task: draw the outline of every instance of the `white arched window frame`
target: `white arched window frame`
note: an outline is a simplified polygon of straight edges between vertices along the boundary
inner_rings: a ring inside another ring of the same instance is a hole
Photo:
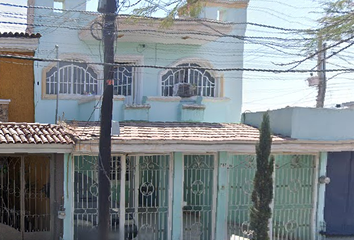
[[[210,65],[206,66],[204,64],[191,60],[187,62],[181,62],[173,66],[176,67],[183,67],[183,69],[172,69],[164,71],[161,75],[160,88],[160,96],[178,96],[176,89],[181,85],[189,85],[192,90],[192,95],[210,97],[219,97],[218,78],[214,72],[203,69],[206,68],[211,68]]]
[[[93,68],[84,63],[67,63],[63,62],[59,64],[59,95],[96,95],[101,93],[101,87],[99,86],[98,75]],[[58,70],[56,65],[45,72],[45,94],[50,95],[57,94],[57,88]]]

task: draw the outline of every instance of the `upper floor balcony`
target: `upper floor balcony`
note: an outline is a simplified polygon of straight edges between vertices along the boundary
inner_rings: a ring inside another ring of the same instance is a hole
[[[205,69],[202,63],[193,62],[189,59],[178,64],[171,69],[160,71],[157,75],[158,82],[152,81],[151,77],[145,77],[142,69],[126,63],[118,64],[114,68],[113,97],[113,119],[118,121],[125,120],[166,121],[218,122],[237,122],[237,110],[230,113],[230,109],[236,109],[241,106],[241,101],[236,101],[225,94],[225,75],[221,73]],[[43,70],[42,85],[42,95],[40,103],[36,108],[36,121],[43,122],[54,122],[54,112],[50,115],[48,109],[54,109],[59,88],[58,111],[60,115],[64,113],[64,118],[69,120],[92,121],[100,121],[100,111],[103,89],[102,71],[97,71],[94,66],[83,63],[69,63],[61,62],[58,73],[56,64],[50,65]],[[156,84],[146,84],[151,81]],[[240,100],[240,95],[235,98]]]

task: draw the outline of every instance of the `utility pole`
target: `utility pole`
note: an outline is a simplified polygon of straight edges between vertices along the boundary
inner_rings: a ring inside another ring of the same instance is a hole
[[[322,108],[324,107],[324,103],[326,91],[326,72],[325,74],[326,66],[326,44],[321,42],[323,41],[321,39],[320,37],[318,44],[318,66],[317,64],[319,81],[318,88],[318,93],[316,103],[316,108]]]
[[[110,172],[111,150],[111,133],[112,119],[113,97],[113,69],[112,65],[114,62],[114,51],[115,29],[115,23],[118,0],[100,0],[98,10],[104,14],[104,21],[102,33],[104,45],[104,87],[103,98],[101,108],[100,136],[99,145],[98,169],[99,185],[99,195],[98,220],[99,240],[108,240],[109,225],[110,221],[109,216],[110,203],[109,199],[110,191]]]

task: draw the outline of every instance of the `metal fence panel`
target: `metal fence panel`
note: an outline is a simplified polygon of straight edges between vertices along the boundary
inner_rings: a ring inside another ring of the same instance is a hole
[[[126,185],[126,191],[130,199],[126,203],[126,215],[133,213],[135,222],[138,227],[138,234],[136,239],[145,239],[149,240],[158,239],[167,239],[169,234],[168,227],[169,193],[170,183],[169,184],[170,174],[170,155],[156,155],[152,156],[143,156],[129,157],[130,160],[127,166],[127,171],[129,175]]]
[[[214,184],[214,169],[215,165],[214,163],[215,159],[214,155],[184,155],[184,186],[183,197],[184,201],[183,216],[183,223],[184,229],[183,234],[184,240],[208,240],[212,238],[213,228],[213,216],[212,212],[213,208],[213,198],[217,196],[213,196]]]
[[[122,211],[125,216],[124,223],[125,239],[145,239],[149,240],[162,239],[167,239],[168,233],[168,221],[170,177],[170,155],[154,155],[152,156],[127,156],[124,176],[125,184],[121,185],[121,160],[124,157],[114,155],[111,159],[111,168],[109,176],[111,181],[110,210],[110,222],[111,224],[110,239],[119,239],[119,223],[121,219]],[[95,239],[99,236],[97,235],[98,213],[98,186],[97,157],[93,156],[77,156],[75,159],[74,175],[75,175],[74,185],[75,197],[74,195],[75,208],[74,212],[75,226],[75,239]],[[120,196],[124,196],[125,207],[124,212],[120,207]]]
[[[228,234],[229,238],[233,235],[239,236],[241,240],[249,236],[249,210],[252,205],[251,196],[253,189],[253,181],[255,173],[256,165],[256,157],[253,155],[235,155],[230,157],[228,169],[229,185],[228,210]]]
[[[312,215],[314,204],[314,194],[313,190],[315,165],[315,157],[310,155],[284,155],[280,156],[276,156],[275,167],[275,191],[274,200],[273,223],[273,240],[291,239],[298,240],[308,240],[312,239]]]

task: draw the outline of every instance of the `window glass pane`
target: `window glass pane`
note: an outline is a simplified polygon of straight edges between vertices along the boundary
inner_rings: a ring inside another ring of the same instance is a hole
[[[60,1],[54,1],[53,8],[56,10],[52,10],[55,12],[60,13],[64,12],[62,11],[64,8],[64,3]]]

